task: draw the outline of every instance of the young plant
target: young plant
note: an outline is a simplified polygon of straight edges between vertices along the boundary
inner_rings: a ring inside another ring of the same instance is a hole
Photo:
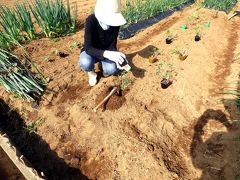
[[[214,19],[218,18],[219,11],[216,10],[214,13],[213,17]]]
[[[42,119],[38,119],[34,121],[27,124],[27,127],[25,127],[26,131],[30,134],[36,133],[37,132],[37,128],[43,124],[44,122],[44,120]]]
[[[156,63],[154,62],[158,61],[157,56],[160,55],[160,49],[156,47],[152,48],[154,49],[151,49],[150,55],[151,54],[149,58],[148,59],[149,63]]]
[[[80,49],[82,46],[81,42],[79,41],[75,41],[71,43],[69,47],[72,49],[78,49],[76,48]]]
[[[188,53],[187,50],[182,51],[184,52],[179,52],[181,51],[177,48],[176,48],[172,50],[172,54],[174,54],[178,55],[179,59],[183,61],[188,57]]]
[[[159,75],[160,75],[162,79],[161,82],[161,87],[164,89],[168,88],[172,83],[173,79],[174,70],[173,69],[173,65],[170,63],[164,60],[160,62],[158,66],[156,71],[158,76]]]
[[[179,48],[174,48],[171,53],[174,54],[179,55],[180,53],[180,52]]]
[[[29,6],[37,23],[40,27],[46,36],[47,37],[54,38],[66,35],[75,31],[76,29],[77,8],[77,6],[74,7],[73,14],[71,12],[69,0],[67,0],[67,7],[65,7],[62,1],[63,0],[55,0],[57,1],[49,0],[35,0],[35,4],[31,6]]]
[[[195,29],[195,41],[200,41],[201,39],[200,28],[199,24]]]
[[[128,72],[123,72],[117,77],[119,78],[115,81],[115,85],[118,86],[120,86],[120,90],[123,91],[132,84],[133,84],[133,80],[129,79],[128,74]]]
[[[170,79],[174,76],[172,76],[173,70],[173,65],[170,63],[164,60],[163,60],[158,64],[156,72],[158,76],[159,75],[164,79]]]
[[[166,40],[166,44],[171,44],[173,40],[177,38],[177,34],[174,35],[170,30],[169,28],[166,32],[167,36]]]

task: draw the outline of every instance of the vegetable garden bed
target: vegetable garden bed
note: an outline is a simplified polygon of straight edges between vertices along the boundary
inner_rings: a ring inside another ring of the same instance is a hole
[[[239,37],[240,20],[236,17],[233,21],[227,21],[227,15],[223,12],[216,13],[208,9],[187,8],[181,12],[177,12],[138,34],[133,38],[122,41],[118,44],[119,50],[126,54],[132,69],[128,74],[128,79],[116,77],[101,78],[95,87],[88,87],[88,76],[78,68],[77,64],[84,33],[82,29],[71,35],[55,39],[41,38],[24,45],[26,50],[33,61],[48,80],[48,84],[37,109],[33,109],[30,104],[15,97],[0,86],[1,107],[0,112],[1,117],[0,126],[39,173],[43,172],[48,179],[142,179],[146,178],[155,179],[239,179],[239,135],[240,131],[239,122],[240,117],[236,108],[236,97],[224,94],[226,87],[236,88],[232,85],[232,81],[238,80],[239,67],[235,56],[240,52]],[[94,113],[93,109],[104,96],[109,93],[109,88],[117,85],[116,81],[122,81],[122,95],[118,93],[107,101],[105,111],[100,110]],[[23,48],[14,48],[13,53],[21,57]],[[166,44],[165,39],[170,33],[174,38],[170,44]],[[197,25],[202,39],[195,43],[194,38],[198,32]],[[166,86],[160,84],[163,78],[172,82]],[[60,57],[62,51],[66,56]],[[182,28],[184,24],[188,28]]]

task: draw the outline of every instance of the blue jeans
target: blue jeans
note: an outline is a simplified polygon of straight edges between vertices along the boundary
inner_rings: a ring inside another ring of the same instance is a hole
[[[89,55],[84,51],[80,54],[80,57],[79,62],[80,68],[84,71],[93,71],[94,69],[94,64],[96,63],[96,59],[93,57]],[[114,75],[118,73],[119,71],[116,66],[115,62],[108,60],[110,59],[105,59],[100,61],[102,65],[103,73],[106,76]]]

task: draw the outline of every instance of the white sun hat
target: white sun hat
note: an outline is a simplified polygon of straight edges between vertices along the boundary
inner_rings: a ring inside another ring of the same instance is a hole
[[[121,12],[121,1],[119,0],[97,0],[97,2],[95,8],[95,15],[98,20],[107,25],[112,26],[121,26],[127,23]]]

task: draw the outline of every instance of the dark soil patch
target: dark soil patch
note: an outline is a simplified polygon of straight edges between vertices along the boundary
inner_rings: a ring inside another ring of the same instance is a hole
[[[117,92],[112,96],[110,98],[103,106],[103,110],[116,110],[120,108],[126,101],[125,95],[126,95],[129,90],[127,88],[126,90]],[[96,105],[100,103],[110,92],[113,88],[114,87],[110,87],[106,89],[101,92],[98,96],[96,100]]]
[[[70,86],[62,93],[60,98],[58,102],[61,103],[66,103],[67,101],[71,101],[82,98],[90,89],[90,88],[87,84],[87,82],[83,82],[85,83],[78,84],[80,85]]]

